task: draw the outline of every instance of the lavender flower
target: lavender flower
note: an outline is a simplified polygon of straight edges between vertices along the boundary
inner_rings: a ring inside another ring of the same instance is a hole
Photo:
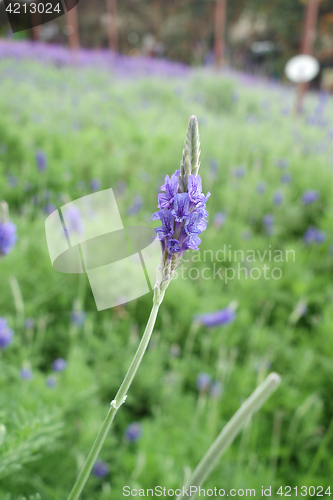
[[[305,233],[303,237],[304,242],[308,245],[308,244],[315,243],[320,244],[324,242],[326,238],[326,234],[322,231],[313,226],[310,226]]]
[[[226,216],[224,212],[218,212],[214,215],[213,224],[215,228],[217,228],[221,227],[224,223],[226,219]]]
[[[56,377],[51,375],[52,376],[48,376],[45,382],[46,386],[50,388],[54,388],[57,384],[57,380]]]
[[[66,208],[64,214],[65,219],[66,223],[66,231],[69,236],[71,233],[84,234],[84,228],[81,211],[74,205],[71,206]]]
[[[17,240],[16,229],[16,225],[11,222],[0,222],[0,256],[9,254],[15,244]]]
[[[109,473],[109,467],[106,462],[102,461],[103,460],[99,460],[95,462],[95,463],[92,470],[93,474],[96,478],[102,478],[108,475]]]
[[[90,184],[91,190],[96,191],[98,191],[100,188],[101,187],[101,183],[100,179],[93,179]]]
[[[289,184],[291,180],[292,177],[290,173],[286,172],[281,175],[281,182],[285,184]]]
[[[44,208],[45,213],[48,215],[49,215],[58,209],[57,208],[53,203],[47,203]]]
[[[161,189],[162,193],[158,194],[158,205],[159,211],[153,214],[152,220],[160,220],[163,225],[155,229],[162,246],[162,262],[158,269],[158,276],[155,288],[155,299],[163,296],[166,289],[177,269],[186,250],[190,249],[197,250],[201,242],[198,235],[206,229],[208,212],[206,210],[206,203],[211,193],[205,196],[202,192],[202,182],[198,172],[200,165],[199,159],[200,151],[199,135],[197,118],[193,115],[189,121],[181,165],[181,169],[175,171],[171,178],[167,175]]]
[[[67,366],[67,362],[65,359],[61,358],[58,358],[54,360],[52,364],[52,369],[56,372],[61,372],[65,370]]]
[[[0,317],[0,350],[4,350],[5,349],[11,344],[13,336],[13,332],[8,326],[7,322],[5,318]]]
[[[211,383],[212,379],[211,379],[210,375],[204,372],[200,372],[197,377],[196,384],[197,389],[201,392],[205,392],[208,391],[211,385]]]
[[[20,375],[23,380],[29,381],[33,379],[33,374],[30,368],[25,367],[20,370]]]
[[[130,442],[135,442],[140,438],[142,434],[142,430],[141,425],[139,422],[134,422],[130,424],[126,427],[125,434],[126,439]]]
[[[71,313],[71,323],[81,328],[82,327],[84,326],[86,315],[85,311],[77,310],[73,310]]]
[[[45,152],[46,151],[40,150],[36,152],[36,161],[39,172],[43,172],[46,170],[47,166],[47,160]]]
[[[305,191],[302,196],[302,200],[304,205],[310,204],[314,202],[320,197],[320,193],[318,191],[314,190],[307,190],[309,191]]]
[[[282,204],[283,200],[284,200],[284,196],[283,192],[280,191],[276,191],[273,196],[273,202],[275,205],[279,205]]]
[[[208,313],[200,315],[195,316],[194,320],[199,323],[207,327],[212,327],[222,325],[226,325],[232,323],[236,318],[235,311],[233,307],[227,306],[227,307],[212,313]]]

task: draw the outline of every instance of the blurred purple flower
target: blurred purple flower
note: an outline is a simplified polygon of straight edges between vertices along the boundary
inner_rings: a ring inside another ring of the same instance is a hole
[[[290,173],[286,172],[281,175],[281,182],[285,184],[289,184],[291,180],[292,177]]]
[[[215,228],[217,228],[221,227],[224,223],[226,219],[226,214],[223,212],[217,212],[214,216],[213,220],[213,224]]]
[[[95,462],[95,463],[92,470],[93,475],[97,478],[102,478],[108,475],[110,471],[107,463],[101,460],[99,460]]]
[[[210,375],[204,372],[200,372],[197,377],[196,384],[197,389],[201,392],[205,392],[208,391],[211,385],[212,380]]]
[[[101,180],[96,178],[97,179],[93,179],[90,184],[91,190],[96,191],[98,191],[101,187]]]
[[[231,175],[232,175],[237,178],[241,178],[245,176],[246,170],[245,166],[241,165],[236,167],[231,170]]]
[[[54,388],[57,384],[57,380],[56,377],[51,375],[47,377],[45,382],[46,386],[50,388]]]
[[[222,385],[220,381],[214,381],[211,386],[210,393],[211,398],[216,399],[219,397],[222,391]]]
[[[274,224],[275,220],[274,216],[271,214],[266,214],[263,218],[263,223],[265,227],[270,226],[272,226]]]
[[[58,358],[54,360],[52,364],[52,369],[56,372],[61,372],[65,370],[68,364],[66,360],[62,358]]]
[[[289,160],[285,159],[277,159],[275,162],[275,166],[281,169],[283,169],[287,168],[289,164]]]
[[[46,154],[44,150],[38,150],[36,154],[36,161],[39,172],[43,172],[46,170],[47,166],[47,161]]]
[[[13,330],[9,328],[7,322],[5,318],[0,317],[0,350],[4,350],[5,349],[11,344],[13,336]]]
[[[14,246],[17,240],[16,229],[16,225],[11,222],[3,222],[5,223],[0,222],[0,255],[8,255]]]
[[[266,183],[264,181],[260,181],[257,185],[256,188],[256,192],[259,194],[263,194],[266,190]]]
[[[125,434],[126,439],[130,442],[135,442],[141,437],[142,433],[142,428],[140,423],[138,422],[134,422],[130,424],[126,427]]]
[[[79,208],[74,205],[71,205],[64,210],[64,216],[67,234],[69,235],[72,233],[84,234],[84,227],[81,213],[79,209]]]
[[[276,191],[273,196],[273,202],[275,205],[279,205],[282,204],[283,200],[284,200],[284,196],[283,192],[280,191]]]
[[[33,379],[33,374],[30,368],[25,367],[20,370],[20,375],[23,380],[29,381]]]
[[[309,244],[314,243],[320,244],[324,242],[326,238],[326,233],[320,230],[313,226],[310,226],[305,233],[303,237],[305,244]]]
[[[143,205],[143,199],[141,195],[136,195],[133,200],[132,204],[128,209],[127,211],[128,215],[136,215],[141,209]]]
[[[221,325],[225,325],[231,323],[236,319],[236,315],[235,311],[231,308],[227,306],[227,307],[212,313],[208,313],[200,315],[195,316],[194,319],[197,322],[207,327],[212,327]]]
[[[48,215],[49,215],[58,209],[57,208],[53,203],[47,203],[44,208],[45,213]]]
[[[71,323],[79,327],[83,327],[85,322],[86,316],[86,315],[85,311],[75,310],[74,309],[71,313]]]
[[[320,193],[316,190],[307,190],[309,191],[305,191],[302,196],[302,200],[305,205],[310,204],[314,202],[319,199],[320,195]]]

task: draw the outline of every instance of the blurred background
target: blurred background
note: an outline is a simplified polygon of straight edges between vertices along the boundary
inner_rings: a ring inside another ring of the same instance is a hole
[[[232,0],[153,1],[141,0],[81,0],[76,8],[47,24],[13,33],[2,1],[0,7],[0,187],[1,212],[0,237],[0,500],[63,500],[68,495],[135,352],[148,318],[153,295],[149,294],[123,305],[98,313],[86,275],[61,274],[52,269],[45,236],[45,218],[68,202],[104,189],[113,188],[124,226],[157,225],[151,218],[157,207],[157,196],[166,176],[179,169],[189,116],[198,116],[201,144],[201,172],[204,193],[212,192],[207,204],[209,216],[200,251],[190,254],[182,275],[169,285],[148,351],[81,498],[103,500],[122,498],[123,487],[140,488],[177,488],[182,485],[227,421],[271,370],[282,375],[282,385],[236,439],[205,484],[206,488],[251,488],[272,487],[272,498],[279,498],[279,487],[306,487],[304,497],[333,494],[332,476],[333,404],[333,307],[333,200],[333,8],[330,0]],[[284,66],[291,57],[301,53],[316,56],[321,70],[310,83],[297,85],[285,79]],[[75,213],[70,231],[81,233],[80,215]],[[235,272],[235,279],[225,280],[226,268]]]

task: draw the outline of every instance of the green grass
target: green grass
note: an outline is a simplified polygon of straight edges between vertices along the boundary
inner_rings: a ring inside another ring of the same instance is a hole
[[[295,250],[295,261],[274,263],[258,261],[247,265],[261,268],[265,264],[283,269],[281,279],[237,279],[226,282],[219,279],[177,279],[167,291],[149,349],[100,456],[110,465],[110,475],[102,480],[91,476],[81,499],[120,499],[123,486],[151,488],[157,485],[175,488],[184,483],[184,474],[195,467],[221,428],[271,369],[282,374],[282,384],[236,440],[207,481],[206,488],[257,488],[272,486],[273,495],[280,486],[329,486],[333,467],[331,448],[333,349],[332,219],[332,140],[328,142],[330,127],[307,126],[304,118],[283,115],[280,108],[293,105],[293,91],[261,84],[246,84],[234,76],[215,76],[200,70],[183,79],[153,77],[123,80],[107,72],[76,68],[60,68],[24,61],[2,61],[0,91],[0,197],[9,203],[12,219],[17,224],[19,238],[14,251],[0,262],[0,313],[15,331],[14,342],[0,357],[0,423],[8,428],[0,447],[0,498],[6,500],[31,499],[65,500],[132,358],[148,317],[152,298],[150,294],[126,305],[97,313],[87,278],[60,274],[52,269],[44,236],[45,190],[50,190],[51,201],[58,206],[90,193],[90,180],[100,178],[104,189],[126,182],[127,190],[117,198],[124,225],[151,224],[150,215],[156,210],[158,186],[179,167],[188,119],[193,114],[198,115],[201,138],[201,174],[205,191],[213,193],[207,204],[210,223],[202,238],[200,261],[187,263],[187,269],[236,268],[239,262],[219,262],[206,251],[226,248],[258,251]],[[199,328],[191,352],[184,351],[194,315],[220,309],[234,300],[239,302],[237,320],[228,326],[211,329]],[[218,400],[196,390],[196,376],[205,371],[224,385]],[[57,376],[59,382],[53,390],[44,385],[54,359],[60,356],[68,360],[68,368]],[[326,232],[326,242],[305,246],[302,235],[311,224]],[[70,313],[76,300],[88,314],[83,329],[70,324]],[[123,436],[127,425],[138,420],[143,428],[141,440],[128,444]],[[313,205],[305,206],[299,201],[305,189],[317,189],[322,196]],[[45,149],[48,160],[47,172],[39,175],[35,161],[36,150]],[[291,184],[281,184],[281,169],[275,166],[276,159],[288,159]],[[288,319],[301,299],[307,300],[308,312],[295,323]],[[143,209],[132,217],[126,212],[136,194],[144,199]],[[275,216],[275,233],[266,235],[261,218],[269,213]],[[28,363],[35,376],[30,382],[20,379],[19,370]],[[239,180],[229,173],[239,164],[247,166],[245,176]],[[226,212],[226,223],[218,229],[212,222],[218,211]],[[272,202],[275,190],[284,191],[284,203],[277,207]],[[307,114],[314,112],[318,97],[308,96]],[[257,194],[256,187],[261,180],[268,185],[264,194]],[[35,324],[31,331],[25,328],[24,318],[34,318]],[[180,357],[171,356],[171,345],[180,345]],[[7,176],[16,176],[19,185],[10,188]],[[331,101],[324,112],[332,122],[333,113]],[[215,176],[210,166],[213,159],[219,165]],[[252,238],[244,241],[242,233],[251,229]],[[323,153],[316,146],[327,144]]]

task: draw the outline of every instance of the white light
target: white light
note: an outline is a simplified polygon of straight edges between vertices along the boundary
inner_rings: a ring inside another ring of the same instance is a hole
[[[313,56],[307,55],[299,55],[295,56],[288,61],[285,67],[285,74],[289,80],[295,83],[301,83],[308,82],[312,80],[316,77],[319,72],[320,68],[319,62]]]

